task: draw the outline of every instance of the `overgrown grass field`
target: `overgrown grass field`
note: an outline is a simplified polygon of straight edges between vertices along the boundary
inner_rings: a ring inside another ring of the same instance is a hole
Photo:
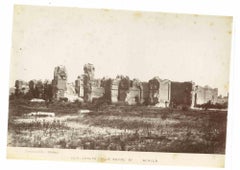
[[[144,106],[135,106],[107,105],[99,109],[89,106],[84,106],[78,103],[53,103],[46,107],[44,103],[33,103],[22,100],[11,100],[9,106],[9,111],[8,146],[19,147],[31,147],[54,148],[102,150],[134,151],[155,152],[170,152],[193,153],[207,153],[224,154],[225,150],[227,111],[193,110],[177,110]],[[54,112],[56,117],[30,117],[24,115],[36,111],[50,112]],[[82,109],[89,109],[92,111],[84,114],[79,111]]]

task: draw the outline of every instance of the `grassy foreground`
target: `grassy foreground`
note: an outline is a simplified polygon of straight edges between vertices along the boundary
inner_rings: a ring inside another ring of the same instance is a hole
[[[11,100],[9,106],[9,117],[8,140],[8,146],[25,147],[59,148],[74,149],[107,150],[130,151],[159,152],[203,153],[208,153],[225,154],[227,111],[221,111],[191,110],[186,111],[180,110],[174,110],[144,106],[117,106],[113,105],[105,106],[100,109],[96,110],[88,106],[83,106],[78,103],[53,103],[46,107],[44,103],[33,103],[21,100]],[[54,117],[30,117],[24,115],[36,111],[53,112],[57,115]],[[83,114],[79,110],[90,108],[91,112]]]

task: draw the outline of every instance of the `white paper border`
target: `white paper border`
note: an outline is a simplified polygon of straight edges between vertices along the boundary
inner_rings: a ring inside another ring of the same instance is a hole
[[[47,161],[43,161],[47,163],[42,166],[36,167],[40,162],[35,163],[30,163],[27,161],[6,161],[6,147],[8,110],[8,91],[9,69],[11,45],[12,16],[13,10],[13,4],[39,5],[50,6],[62,6],[86,8],[105,8],[129,10],[156,11],[166,12],[199,14],[216,15],[223,15],[234,16],[233,28],[234,26],[233,34],[231,64],[230,87],[230,92],[228,120],[228,126],[225,169],[240,168],[240,161],[238,161],[240,148],[239,144],[240,142],[240,118],[240,111],[238,102],[240,102],[239,88],[240,84],[240,47],[240,36],[239,7],[237,1],[223,0],[167,0],[130,0],[105,0],[49,0],[50,1],[42,0],[14,0],[10,2],[4,0],[0,0],[0,4],[1,8],[0,13],[0,19],[1,23],[0,30],[0,42],[1,74],[1,106],[1,110],[0,114],[1,118],[0,129],[0,153],[0,159],[4,166],[8,166],[8,169],[16,167],[21,164],[25,169],[40,168],[51,169],[47,165],[59,165],[58,169],[64,168],[61,165],[66,163],[50,163]],[[120,166],[112,165],[115,168],[119,168],[122,166],[133,169],[132,165],[118,165]],[[88,164],[87,166],[99,167],[97,166],[104,166],[109,167],[109,165]],[[73,164],[72,166],[77,167],[80,165]],[[145,166],[136,166],[140,169]],[[150,166],[152,169],[157,168],[154,166]],[[176,169],[175,167],[168,167],[171,169]],[[177,169],[182,169],[184,167],[178,167]],[[66,166],[71,166],[67,162]],[[158,168],[164,166],[156,166]]]

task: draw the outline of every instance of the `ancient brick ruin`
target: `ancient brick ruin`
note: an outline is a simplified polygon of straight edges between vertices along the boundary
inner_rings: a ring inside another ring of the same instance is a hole
[[[202,87],[197,85],[193,82],[177,82],[158,78],[160,77],[154,77],[147,82],[142,82],[136,78],[131,80],[128,76],[118,75],[115,79],[109,78],[95,79],[95,67],[89,63],[84,65],[83,74],[77,77],[76,81],[73,83],[67,83],[68,78],[65,66],[55,66],[53,80],[51,81],[47,80],[43,82],[39,80],[32,80],[27,83],[20,80],[16,80],[15,85],[15,93],[22,93],[27,94],[32,98],[38,98],[60,100],[64,98],[71,101],[81,99],[85,102],[93,102],[101,97],[109,103],[124,103],[130,105],[144,104],[149,105],[155,105],[161,107],[173,107],[182,106],[193,107],[208,103],[215,104],[219,101],[227,101],[218,97],[218,89],[207,86]]]
[[[194,105],[193,101],[194,101],[194,83],[192,82],[171,82],[171,98],[170,102],[173,108],[174,107],[181,105],[184,105],[189,107],[193,107]]]
[[[169,107],[171,94],[171,81],[169,80],[162,80],[158,77],[154,77],[153,79],[149,80],[149,103],[154,105],[157,104],[162,107]]]
[[[132,105],[139,104],[144,102],[143,95],[143,87],[141,82],[139,81],[141,80],[133,79],[130,83],[129,91],[127,92],[127,96],[125,100],[126,100],[128,104]]]
[[[78,96],[79,97],[83,98],[84,96],[84,76],[78,76],[76,81],[75,79],[75,89],[76,93]]]
[[[92,102],[94,98],[95,99],[101,97],[104,95],[105,91],[104,87],[101,87],[101,81],[100,79],[96,79],[94,78],[95,70],[94,66],[91,64],[89,63],[84,65],[83,85],[84,89],[83,87],[84,101],[87,102]]]
[[[105,97],[108,101],[112,103],[116,103],[118,100],[118,94],[119,84],[120,80],[117,78],[115,79],[108,79],[104,80],[106,79],[103,80],[103,84],[105,91]]]
[[[54,73],[54,78],[52,82],[53,90],[53,92],[54,98],[59,99],[64,97],[64,94],[67,89],[67,74],[65,66],[57,66],[56,68],[55,66]]]
[[[206,103],[210,101],[212,104],[216,104],[218,99],[218,89],[216,88],[213,89],[208,86],[200,87],[202,86],[196,86],[195,93],[195,104],[202,104]]]

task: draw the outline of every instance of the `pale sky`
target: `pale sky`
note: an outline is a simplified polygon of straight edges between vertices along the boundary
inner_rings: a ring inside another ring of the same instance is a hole
[[[123,11],[109,10],[52,7],[15,6],[13,26],[13,37],[11,65],[11,78],[10,85],[12,86],[17,78],[28,81],[32,79],[53,79],[54,66],[65,65],[68,73],[68,82],[73,82],[79,75],[83,74],[83,65],[87,63],[94,64],[96,72],[94,77],[99,78],[106,76],[114,78],[119,74],[127,75],[131,78],[137,78],[143,81],[147,81],[153,77],[158,76],[162,79],[169,79],[173,81],[192,81],[201,86],[208,85],[219,89],[219,94],[226,95],[228,91],[232,25],[232,17],[195,15],[190,15],[150,12]]]

